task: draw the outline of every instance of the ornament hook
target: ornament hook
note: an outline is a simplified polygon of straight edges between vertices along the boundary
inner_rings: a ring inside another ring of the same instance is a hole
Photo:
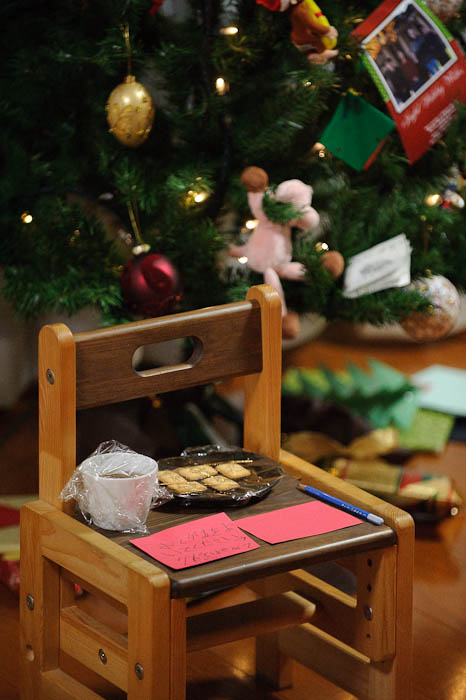
[[[141,232],[140,219],[138,204],[135,195],[130,200],[127,205],[132,228],[137,245],[133,249],[133,253],[136,255],[143,253],[147,253],[150,249],[150,245],[144,242]]]
[[[130,25],[126,24],[121,26],[121,31],[122,31],[125,42],[127,58],[127,69],[128,75],[132,75],[132,61],[131,46],[129,26]]]

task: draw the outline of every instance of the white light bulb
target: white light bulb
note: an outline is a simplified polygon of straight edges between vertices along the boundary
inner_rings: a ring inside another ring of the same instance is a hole
[[[429,206],[435,206],[439,203],[441,199],[441,195],[437,193],[429,195],[425,198],[425,204]]]
[[[223,95],[227,93],[229,89],[229,85],[228,84],[223,77],[218,77],[215,84],[216,90],[219,95]]]
[[[222,27],[219,31],[219,33],[223,35],[229,36],[237,34],[239,30],[237,26],[231,25],[232,26],[228,26]]]

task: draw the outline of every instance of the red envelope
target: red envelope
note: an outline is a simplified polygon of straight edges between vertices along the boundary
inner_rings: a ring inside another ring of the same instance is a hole
[[[325,533],[341,529],[361,523],[362,521],[354,516],[319,501],[310,501],[310,502],[242,519],[236,521],[240,528],[269,543],[273,544]]]

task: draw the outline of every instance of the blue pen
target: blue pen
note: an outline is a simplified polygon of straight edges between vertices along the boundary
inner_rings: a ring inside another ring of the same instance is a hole
[[[382,517],[366,511],[344,501],[318,489],[310,486],[306,486],[298,483],[297,488],[311,495],[324,502],[337,507],[360,518],[364,519],[376,525],[384,524],[384,521]]]

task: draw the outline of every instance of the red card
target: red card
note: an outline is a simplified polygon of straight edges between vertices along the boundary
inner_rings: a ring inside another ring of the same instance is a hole
[[[209,562],[258,548],[260,546],[241,531],[233,521],[224,513],[219,513],[167,529],[149,536],[129,541],[134,545],[162,563],[174,569],[181,569]]]
[[[361,523],[361,520],[347,513],[319,501],[308,501],[310,502],[246,518],[236,521],[240,528],[269,543],[273,544],[320,534],[337,530]]]

